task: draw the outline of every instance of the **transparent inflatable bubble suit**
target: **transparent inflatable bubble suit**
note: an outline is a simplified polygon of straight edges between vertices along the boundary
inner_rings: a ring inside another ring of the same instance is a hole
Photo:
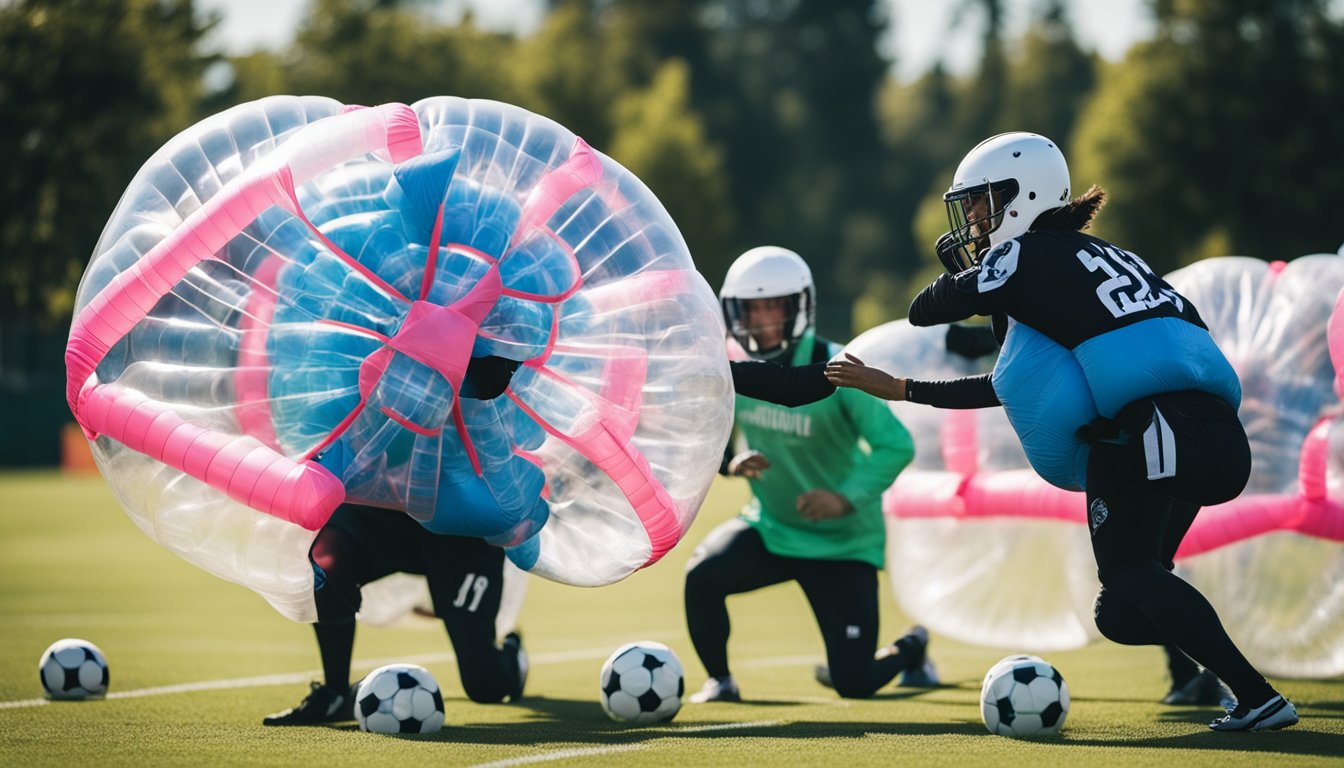
[[[1238,499],[1201,511],[1177,554],[1177,570],[1212,600],[1230,634],[1253,662],[1267,674],[1321,679],[1344,674],[1344,416],[1340,404],[1344,358],[1344,258],[1313,254],[1285,264],[1240,257],[1211,258],[1171,274],[1167,280],[1198,307],[1215,340],[1240,374],[1244,392],[1240,416],[1246,427],[1254,459],[1248,487]],[[1090,615],[1097,584],[1079,494],[1061,491],[1032,476],[1001,409],[950,412],[900,402],[892,407],[914,436],[918,456],[883,497],[890,531],[888,567],[895,593],[908,614],[939,632],[972,643],[1039,649],[1076,647],[1098,637]],[[862,334],[846,350],[889,372],[933,379],[987,372],[993,358],[971,362],[945,352],[943,328],[917,329],[900,320]]]
[[[1002,408],[946,410],[908,402],[892,402],[891,408],[910,432],[916,445],[915,458],[884,497],[888,534],[887,571],[903,611],[935,632],[966,642],[997,647],[1049,650],[1080,647],[1098,636],[1090,615],[1098,586],[1085,527],[1066,520],[1033,518],[1018,514],[1022,486],[1035,487],[1037,480]],[[949,379],[988,373],[994,365],[994,354],[971,360],[946,350],[946,325],[920,329],[900,319],[866,331],[846,346],[846,351],[887,372],[928,380]],[[962,516],[953,500],[966,477],[978,473],[1003,479],[1000,515]],[[935,514],[915,514],[910,499],[920,497]]]
[[[714,475],[731,420],[731,388],[718,305],[666,211],[640,180],[551,120],[502,103],[439,96],[409,106],[346,107],[328,98],[282,96],[241,105],[188,128],[152,157],[134,178],[108,223],[80,285],[68,352],[68,400],[91,441],[97,462],[131,517],[154,540],[207,570],[255,589],[287,617],[313,619],[310,543],[335,506],[345,501],[403,510],[433,532],[477,536],[507,548],[511,561],[527,572],[575,585],[608,584],[661,557],[686,531]],[[490,400],[461,397],[472,358],[518,364],[503,394]]]
[[[1344,674],[1344,547],[1339,536],[1344,520],[1339,503],[1344,497],[1344,430],[1339,429],[1340,413],[1336,366],[1344,361],[1331,359],[1328,327],[1344,282],[1344,257],[1324,254],[1300,257],[1284,265],[1238,256],[1201,261],[1169,275],[1168,282],[1197,305],[1212,335],[1237,370],[1244,390],[1239,414],[1251,444],[1253,463],[1250,481],[1237,509],[1203,511],[1197,523],[1217,524],[1226,544],[1178,560],[1178,570],[1211,600],[1242,652],[1266,674],[1317,679]],[[1316,467],[1308,446],[1321,439]],[[1308,437],[1319,424],[1323,431]]]

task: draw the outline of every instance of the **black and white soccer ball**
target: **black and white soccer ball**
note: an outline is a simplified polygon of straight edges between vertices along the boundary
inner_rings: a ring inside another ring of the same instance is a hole
[[[391,734],[422,734],[438,732],[444,721],[444,705],[439,685],[431,673],[419,666],[408,664],[390,664],[374,670],[358,684],[355,700],[355,716],[360,729],[367,732]]]
[[[982,691],[989,685],[989,681],[1000,673],[1002,669],[1021,661],[1035,661],[1044,662],[1044,659],[1039,656],[1027,654],[1013,654],[1005,657],[996,662],[986,673],[982,682]]]
[[[98,647],[87,641],[75,638],[66,638],[53,643],[43,654],[39,663],[39,672],[42,684],[47,696],[54,700],[78,700],[103,698],[107,692],[109,681],[109,670],[105,657]]]
[[[981,707],[983,720],[989,732],[1012,737],[1029,737],[1057,735],[1066,720],[1070,704],[1069,690],[1060,673],[1051,665],[1039,657],[1021,655],[1006,657],[994,665],[986,675],[981,690]]]
[[[640,641],[621,646],[604,663],[600,676],[602,706],[607,715],[618,722],[641,723],[665,722],[672,719],[680,709],[684,686],[683,668],[677,656],[668,646],[652,641]]]

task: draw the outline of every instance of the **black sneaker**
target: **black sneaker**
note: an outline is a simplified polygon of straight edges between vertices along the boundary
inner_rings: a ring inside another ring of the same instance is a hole
[[[267,726],[315,725],[324,723],[354,720],[354,695],[348,691],[343,693],[317,682],[312,682],[309,695],[298,705],[291,709],[265,717],[262,722]]]
[[[899,638],[890,645],[879,649],[875,657],[880,659],[898,652],[902,658],[904,670],[918,670],[922,669],[927,658],[927,649],[929,642],[928,630],[920,625],[914,625],[907,630],[906,634]]]
[[[516,702],[522,697],[529,670],[529,657],[523,646],[520,634],[515,631],[507,634],[502,643],[503,649],[507,652],[511,652],[516,660],[517,668],[517,686],[509,695],[509,702]]]
[[[1174,684],[1162,701],[1163,704],[1181,706],[1207,706],[1218,705],[1227,710],[1235,708],[1236,702],[1230,691],[1226,688],[1215,674],[1207,670],[1204,670],[1180,684]]]

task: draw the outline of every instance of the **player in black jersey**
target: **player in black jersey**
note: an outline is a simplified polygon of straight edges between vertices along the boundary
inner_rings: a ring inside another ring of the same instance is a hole
[[[1172,705],[1223,705],[1230,710],[1226,702],[1232,702],[1232,695],[1211,671],[1202,669],[1176,646],[1168,641],[1163,645],[1171,686],[1161,703]],[[998,354],[998,342],[990,326],[982,324],[965,324],[955,323],[947,326],[945,347],[948,352],[972,360]]]
[[[1221,731],[1279,729],[1299,721],[1292,703],[1275,691],[1232,642],[1207,598],[1170,571],[1173,556],[1200,507],[1235,499],[1249,479],[1250,447],[1237,415],[1241,384],[1209,335],[1196,308],[1133,254],[1083,232],[1104,202],[1104,192],[1097,186],[1071,200],[1067,163],[1053,141],[1034,134],[1012,133],[992,137],[974,148],[962,161],[945,198],[952,227],[935,246],[947,271],[915,297],[908,316],[913,325],[935,325],[987,314],[1003,347],[994,374],[940,382],[896,378],[853,359],[829,364],[826,375],[834,385],[857,387],[880,397],[960,409],[1003,405],[1035,470],[1054,485],[1087,491],[1088,519],[1102,589],[1096,604],[1096,624],[1103,635],[1124,645],[1172,644],[1230,685],[1239,703],[1209,727]]]
[[[314,595],[319,620],[314,625],[325,681],[312,683],[308,696],[294,708],[263,718],[264,726],[309,725],[354,720],[354,697],[350,679],[356,615],[362,603],[361,586],[398,571],[427,576],[434,614],[443,621],[454,650],[462,686],[470,699],[485,704],[520,698],[529,668],[519,634],[511,631],[500,644],[496,644],[496,620],[503,592],[504,551],[479,539],[432,533],[402,511],[347,504],[340,506],[315,538],[310,554],[317,576]],[[481,357],[472,359],[460,395],[488,400],[502,393],[518,364],[498,357]]]

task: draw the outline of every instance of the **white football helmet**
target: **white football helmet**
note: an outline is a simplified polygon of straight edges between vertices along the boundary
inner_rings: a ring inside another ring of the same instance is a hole
[[[815,290],[810,268],[796,252],[777,246],[761,246],[746,251],[730,266],[719,294],[726,324],[731,334],[751,357],[758,359],[775,360],[792,353],[792,349],[811,329],[815,321]],[[746,326],[744,300],[769,298],[786,296],[789,300],[785,317],[783,338],[780,346],[762,350],[753,337],[752,328]]]
[[[974,266],[991,247],[1025,234],[1041,213],[1066,206],[1070,198],[1070,180],[1066,159],[1053,141],[1036,133],[1012,132],[997,135],[981,142],[964,157],[944,198],[951,230],[940,237],[936,249],[940,259],[949,272],[956,273]]]

